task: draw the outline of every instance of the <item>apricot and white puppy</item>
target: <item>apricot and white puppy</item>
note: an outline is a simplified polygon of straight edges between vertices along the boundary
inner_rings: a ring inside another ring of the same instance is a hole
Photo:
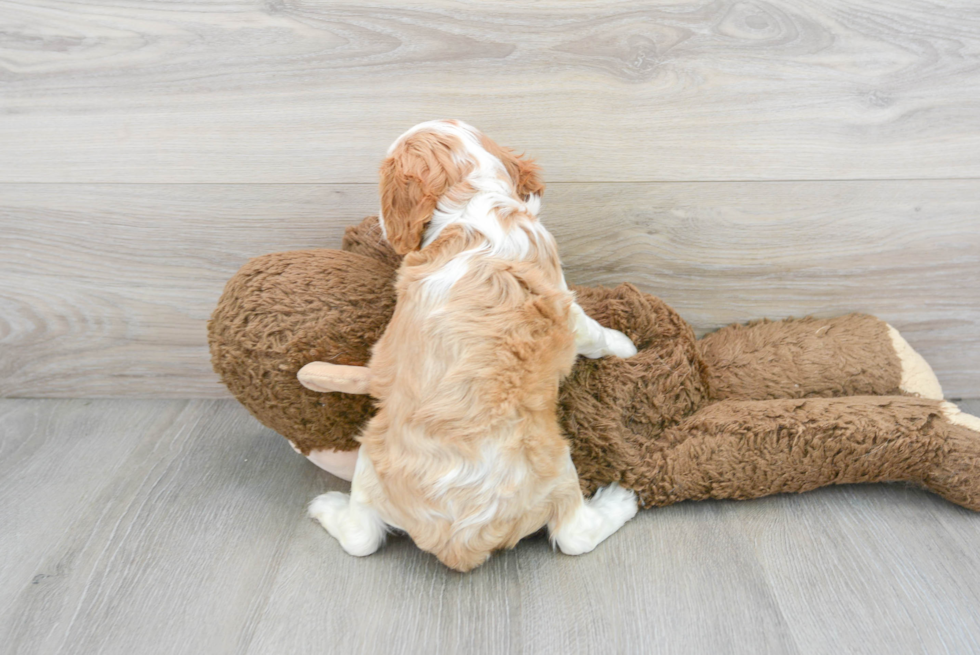
[[[631,357],[637,349],[621,332],[604,328],[583,313],[565,284],[554,239],[537,219],[542,188],[534,166],[460,121],[433,121],[413,127],[393,144],[381,168],[381,222],[390,245],[405,258],[397,276],[397,305],[387,329],[372,351],[368,392],[378,400],[378,411],[362,433],[350,494],[327,493],[312,501],[309,512],[353,555],[369,555],[380,546],[389,527],[406,531],[417,545],[456,570],[467,571],[484,562],[494,550],[512,547],[523,537],[547,525],[553,541],[568,555],[589,552],[637,513],[635,494],[612,484],[585,502],[557,417],[558,382],[570,371],[576,355]]]

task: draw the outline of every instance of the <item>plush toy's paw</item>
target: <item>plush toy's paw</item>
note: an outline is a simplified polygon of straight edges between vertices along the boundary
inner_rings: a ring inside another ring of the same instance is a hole
[[[365,556],[374,553],[383,542],[386,530],[385,525],[371,508],[352,502],[347,494],[336,492],[329,492],[316,497],[310,504],[308,510],[310,517],[316,519],[340,544],[347,553],[356,556]]]
[[[596,546],[618,530],[638,512],[638,502],[634,492],[614,483],[601,489],[591,498],[583,502],[573,515],[566,520],[552,535],[552,539],[565,554],[576,555],[591,552]]]
[[[947,420],[956,425],[967,428],[975,432],[980,433],[980,417],[965,413],[957,405],[944,401],[940,403],[940,408]]]
[[[901,377],[900,388],[903,392],[915,395],[922,398],[937,400],[943,400],[943,393],[939,382],[931,367],[920,354],[915,351],[894,327],[888,325],[889,335],[901,365]]]
[[[636,355],[638,351],[636,347],[630,339],[623,333],[617,330],[606,328],[605,333],[606,346],[609,354],[625,359]]]

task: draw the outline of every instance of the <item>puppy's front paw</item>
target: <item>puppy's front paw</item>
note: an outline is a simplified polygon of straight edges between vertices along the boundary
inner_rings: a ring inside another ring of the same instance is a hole
[[[635,516],[638,510],[638,500],[634,491],[620,486],[615,482],[607,486],[599,489],[588,502],[591,507],[603,515],[615,531]]]
[[[617,330],[605,328],[605,337],[607,348],[610,354],[625,359],[633,356],[637,354],[637,348],[629,338],[623,333]]]

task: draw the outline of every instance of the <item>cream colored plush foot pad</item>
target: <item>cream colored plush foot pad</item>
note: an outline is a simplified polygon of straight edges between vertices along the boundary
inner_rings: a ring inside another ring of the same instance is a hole
[[[900,361],[902,370],[900,389],[907,393],[914,394],[926,399],[943,400],[943,394],[941,386],[932,369],[922,356],[915,351],[894,327],[888,325],[889,332],[893,346]]]
[[[952,403],[947,402],[943,402],[940,406],[942,412],[948,421],[956,425],[967,428],[980,433],[980,418],[963,412],[959,407]]]

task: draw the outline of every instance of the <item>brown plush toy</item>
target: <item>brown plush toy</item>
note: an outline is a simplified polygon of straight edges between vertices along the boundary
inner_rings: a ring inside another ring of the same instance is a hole
[[[662,301],[625,283],[614,289],[575,287],[578,303],[598,322],[626,333],[640,350],[633,358],[579,359],[560,389],[560,417],[585,494],[615,481],[635,491],[645,507],[703,498],[752,498],[778,493],[805,491],[831,484],[902,481],[921,485],[955,503],[980,512],[980,421],[946,402],[930,367],[892,327],[871,316],[854,314],[828,320],[809,318],[728,326],[697,341],[690,326]],[[400,259],[383,240],[375,217],[347,230],[342,250],[313,250],[271,254],[251,260],[229,282],[208,326],[213,367],[231,391],[259,421],[287,437],[297,450],[330,471],[350,480],[357,447],[356,435],[372,413],[371,399],[366,395],[370,349],[389,321],[395,303],[393,283]]]

